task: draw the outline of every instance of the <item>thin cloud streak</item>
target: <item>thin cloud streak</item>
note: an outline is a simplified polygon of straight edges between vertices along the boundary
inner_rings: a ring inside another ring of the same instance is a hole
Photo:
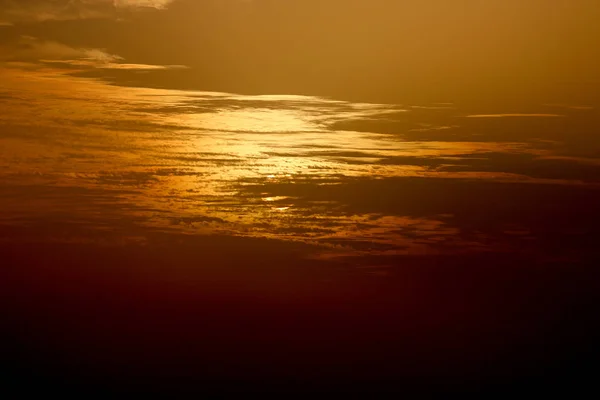
[[[43,59],[52,60],[57,60],[80,59],[106,63],[116,62],[123,59],[119,56],[110,54],[101,49],[87,48],[76,48],[54,41],[46,40],[31,36],[24,35],[19,37],[16,41],[0,47],[0,60],[7,61],[38,61]]]
[[[0,0],[0,18],[10,23],[54,21],[61,21],[87,19],[117,18],[120,11],[134,11],[142,9],[147,9],[164,10],[175,0],[84,0],[80,1],[62,0],[55,1],[37,0]]]
[[[564,117],[564,115],[558,114],[522,114],[517,113],[513,114],[481,114],[469,115],[465,118],[501,118],[522,117],[530,117],[551,118]]]
[[[139,64],[125,63],[103,62],[99,63],[97,59],[91,59],[62,60],[39,60],[44,63],[59,64],[64,64],[72,66],[94,68],[101,69],[124,70],[166,70],[189,69],[189,67],[181,65],[161,65]]]
[[[67,65],[75,67],[120,70],[156,70],[179,69],[187,69],[188,67],[180,65],[157,65],[134,63],[125,63],[123,57],[109,53],[103,49],[89,48],[79,48],[71,47],[59,42],[44,40],[30,36],[21,36],[17,41],[9,45],[0,46],[1,53],[5,55],[0,57],[0,61],[17,62],[36,62]]]

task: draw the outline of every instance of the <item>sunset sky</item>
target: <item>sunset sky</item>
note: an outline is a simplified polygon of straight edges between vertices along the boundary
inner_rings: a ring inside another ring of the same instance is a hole
[[[10,351],[17,376],[34,376],[56,385],[75,375],[81,387],[164,384],[169,394],[185,376],[191,388],[204,378],[218,382],[312,382],[316,385],[365,381],[369,389],[398,380],[417,386],[434,378],[460,385],[507,383],[508,377],[555,376],[583,379],[578,369],[593,337],[590,310],[597,311],[600,205],[600,0],[0,0],[0,289],[10,340],[1,341]]]
[[[499,101],[507,101],[506,96],[555,99],[561,96],[574,101],[598,102],[600,75],[600,7],[595,0],[562,1],[526,0],[485,1],[467,0],[452,2],[437,0],[411,1],[381,0],[184,0],[170,1],[52,0],[3,0],[0,7],[2,57],[3,61],[24,61],[39,64],[48,61],[62,61],[60,68],[82,68],[81,75],[101,77],[118,84],[265,94],[294,93],[392,101],[478,101],[493,94]]]

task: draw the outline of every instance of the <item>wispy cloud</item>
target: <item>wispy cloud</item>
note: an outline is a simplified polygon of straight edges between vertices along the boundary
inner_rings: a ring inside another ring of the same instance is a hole
[[[594,106],[581,105],[561,104],[544,104],[544,106],[549,107],[555,108],[559,108],[573,110],[583,110],[587,111],[590,110],[594,110]]]
[[[188,69],[189,67],[181,65],[162,65],[142,64],[128,63],[110,62],[112,61],[105,62],[101,59],[95,58],[83,58],[85,59],[61,60],[39,60],[45,63],[54,63],[67,64],[71,66],[76,66],[103,69],[130,70],[155,70],[178,69]],[[115,61],[119,61],[123,58],[116,58]]]
[[[45,0],[0,0],[0,19],[12,22],[37,22],[53,20],[67,20],[84,19],[107,18],[117,17],[118,13],[125,10],[129,11],[139,9],[154,9],[161,10],[165,8],[175,0],[55,0],[51,1]]]
[[[183,69],[187,68],[186,66],[176,65],[154,65],[130,63],[125,63],[123,58],[117,55],[108,52],[102,49],[92,48],[76,48],[57,42],[44,40],[30,36],[21,36],[17,41],[4,46],[0,46],[0,54],[5,54],[0,57],[0,61],[21,62],[36,62],[60,64],[84,68],[114,69],[129,70],[150,70]]]
[[[465,116],[468,118],[499,118],[522,117],[540,117],[545,118],[543,117],[549,118],[564,117],[564,115],[558,114],[545,114],[541,113],[533,114],[529,114],[514,113],[510,114],[477,114]]]
[[[166,7],[175,0],[113,0],[114,6],[118,8],[137,8],[141,7],[161,9],[167,8]]]
[[[19,37],[16,41],[6,44],[0,48],[1,52],[0,60],[9,61],[36,61],[44,59],[51,60],[60,60],[77,59],[88,60],[101,63],[106,63],[117,62],[123,58],[108,53],[102,49],[76,48],[57,42],[40,39],[36,37],[23,35]]]

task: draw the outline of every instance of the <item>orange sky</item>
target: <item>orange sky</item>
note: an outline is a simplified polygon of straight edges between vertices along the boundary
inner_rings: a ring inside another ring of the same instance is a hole
[[[455,2],[440,0],[410,1],[384,0],[145,0],[27,1],[1,0],[0,5],[0,60],[11,61],[69,60],[72,65],[88,64],[84,74],[108,78],[120,84],[255,93],[296,93],[395,101],[480,100],[511,103],[521,97],[596,102],[600,80],[600,3],[592,0],[517,0],[491,1],[466,0]],[[113,67],[98,69],[92,67],[108,63]]]

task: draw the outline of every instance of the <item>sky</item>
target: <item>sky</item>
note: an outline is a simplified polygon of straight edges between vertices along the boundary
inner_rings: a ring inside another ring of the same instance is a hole
[[[118,83],[186,89],[216,90],[240,93],[276,93],[309,94],[391,101],[430,101],[441,98],[476,102],[493,96],[497,102],[510,102],[516,97],[561,96],[581,101],[595,101],[600,77],[600,29],[595,22],[600,16],[600,6],[593,0],[557,1],[527,0],[490,1],[468,0],[450,3],[440,0],[412,1],[372,0],[289,0],[227,0],[119,1],[98,0],[76,1],[3,1],[0,5],[0,41],[4,60],[89,60],[102,63],[118,60],[119,64],[153,65],[162,69],[140,74],[140,70],[112,71],[91,69],[81,73],[111,79]],[[166,71],[171,65],[186,66],[188,70]]]
[[[567,382],[570,395],[583,386],[596,346],[600,251],[600,0],[0,0],[0,311],[2,326],[0,352],[12,368],[6,380],[20,392],[65,384],[64,390],[129,392],[165,390],[170,395],[218,384],[219,391],[244,389],[244,384],[320,387],[362,385],[370,391],[414,387],[422,397],[428,387],[472,388],[480,383],[496,390],[513,380],[552,389],[552,382]]]
[[[518,215],[474,228],[465,212],[467,201],[444,205],[433,202],[431,209],[416,209],[409,198],[394,206],[345,192],[354,185],[371,187],[370,179],[382,179],[381,196],[394,199],[398,183],[420,178],[442,193],[447,190],[440,180],[468,180],[595,187],[600,164],[596,131],[600,98],[600,26],[596,23],[600,7],[596,1],[464,1],[312,0],[114,0],[0,1],[0,101],[3,107],[0,158],[4,185],[11,188],[4,202],[4,220],[13,225],[64,223],[64,211],[79,212],[76,219],[98,230],[104,214],[126,215],[131,225],[263,237],[349,247],[353,251],[379,245],[379,252],[482,249],[473,232],[493,238],[496,230],[531,232],[536,229]],[[50,190],[35,208],[22,201],[33,190]],[[503,245],[514,246],[510,237],[494,238]],[[324,190],[322,185],[344,187],[340,192]],[[18,186],[18,182],[30,180],[34,188]],[[78,190],[100,193],[99,200]],[[484,203],[492,214],[495,205]]]

